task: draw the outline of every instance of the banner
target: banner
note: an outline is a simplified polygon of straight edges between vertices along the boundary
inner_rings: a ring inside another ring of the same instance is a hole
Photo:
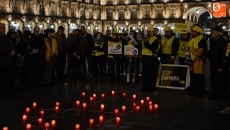
[[[187,33],[188,29],[188,24],[182,23],[174,23],[174,28],[173,32],[176,33]]]
[[[179,89],[184,89],[189,86],[190,82],[189,70],[187,65],[183,65],[165,64],[161,64],[158,71],[157,86],[158,87],[166,88]]]
[[[132,45],[125,45],[124,48],[124,55],[138,55],[138,49],[136,48]]]
[[[112,44],[114,45],[109,45],[108,48],[108,54],[122,54],[122,45],[120,44]]]
[[[226,15],[226,10],[227,6],[226,8],[226,3],[213,3],[213,12],[212,10],[213,14],[212,12],[213,17],[218,18],[222,17],[226,17],[227,13]]]

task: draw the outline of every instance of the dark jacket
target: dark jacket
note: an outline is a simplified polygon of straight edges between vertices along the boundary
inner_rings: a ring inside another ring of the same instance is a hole
[[[32,54],[33,59],[37,60],[39,59],[43,59],[45,57],[44,54],[45,47],[43,35],[41,34],[37,36],[34,34],[32,34],[32,36],[30,44],[32,49],[34,49],[38,50],[38,53],[36,53]]]
[[[8,66],[13,64],[13,59],[11,55],[12,50],[14,50],[14,46],[12,45],[11,44],[9,38],[5,35],[0,35],[0,42],[1,40],[0,45],[0,66]]]
[[[82,35],[86,38],[87,42],[86,40],[87,43],[84,44],[87,44],[86,49],[86,55],[92,55],[92,47],[94,43],[93,36],[90,34],[86,32],[86,33]]]

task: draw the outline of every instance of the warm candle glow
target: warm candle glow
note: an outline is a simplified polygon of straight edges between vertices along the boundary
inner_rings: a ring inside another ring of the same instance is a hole
[[[90,97],[90,103],[93,103],[93,97]]]
[[[119,110],[117,109],[114,110],[115,117],[119,116],[118,115]]]
[[[126,110],[126,106],[122,106],[122,113],[124,114]]]
[[[56,106],[58,106],[59,108],[60,104],[59,102],[58,102],[56,102]]]
[[[40,111],[40,115],[42,119],[44,116],[44,111]]]
[[[141,103],[141,107],[145,106],[144,105],[144,100],[140,100],[142,101],[139,103]]]
[[[90,125],[90,128],[93,128],[94,123],[94,119],[90,119],[89,121]]]
[[[152,113],[153,107],[152,103],[150,106],[149,104],[149,112]]]
[[[154,104],[154,111],[156,112],[158,109],[158,104]]]
[[[59,111],[59,107],[57,106],[56,105],[55,110],[55,111],[57,115]]]
[[[117,127],[120,126],[120,117],[116,117],[116,125]]]
[[[93,94],[93,100],[96,100],[96,94]]]
[[[99,124],[102,125],[104,120],[104,118],[101,114],[99,117]]]
[[[113,98],[115,94],[115,91],[113,91],[111,92],[112,96]]]
[[[80,101],[78,100],[76,100],[76,108],[79,108],[80,104]]]
[[[36,110],[37,104],[36,102],[33,102],[33,109]]]
[[[150,99],[150,97],[146,97],[146,102],[148,103]]]
[[[31,124],[27,124],[26,126],[26,130],[31,130],[32,127]]]
[[[133,101],[137,100],[136,99],[136,95],[134,93],[133,95]]]
[[[105,97],[105,94],[102,94],[101,97],[103,101]]]
[[[136,106],[136,112],[138,115],[140,108],[140,106]]]
[[[133,110],[137,109],[136,108],[136,103],[134,101],[133,106]]]
[[[26,109],[26,113],[28,116],[30,112],[30,108],[28,106]]]
[[[49,129],[49,123],[47,123],[49,122],[45,123],[45,129],[49,130],[47,129]]]
[[[105,108],[104,104],[101,104],[101,112],[104,112],[104,106]]]
[[[81,109],[86,110],[86,103],[81,104],[84,106],[82,106],[83,108]]]
[[[125,92],[122,94],[124,99],[125,97],[126,99],[126,93]]]
[[[149,101],[149,105],[152,105],[152,101]]]
[[[3,130],[8,130],[8,127],[3,127]]]
[[[82,98],[84,99],[86,94],[84,93],[86,92],[82,92]]]
[[[51,121],[52,130],[55,130],[56,125],[56,121],[54,120]]]
[[[75,129],[76,130],[80,130],[80,124],[76,124]]]
[[[22,116],[23,124],[26,124],[27,119],[27,115],[24,115]]]
[[[42,127],[42,118],[38,118],[38,126],[41,127]]]

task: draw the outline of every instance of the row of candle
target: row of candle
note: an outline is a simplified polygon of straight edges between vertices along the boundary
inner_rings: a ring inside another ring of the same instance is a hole
[[[56,121],[54,120],[51,121],[51,126],[52,130],[55,130],[56,128]],[[27,124],[26,125],[26,130],[31,130],[32,129],[32,125],[29,123]],[[48,130],[50,127],[50,125],[47,121],[44,126],[45,129]],[[42,127],[42,118],[39,118],[38,121],[38,126],[41,127]],[[7,129],[2,129],[5,130],[9,130]]]

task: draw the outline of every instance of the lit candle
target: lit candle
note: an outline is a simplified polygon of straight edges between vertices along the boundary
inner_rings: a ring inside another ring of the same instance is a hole
[[[30,112],[30,108],[28,106],[26,109],[26,113],[28,116]]]
[[[104,118],[101,114],[99,117],[99,124],[102,125],[104,120]]]
[[[149,104],[149,112],[152,113],[153,107],[152,103],[150,106]]]
[[[146,97],[146,102],[149,103],[150,97]]]
[[[147,104],[152,105],[152,101],[148,101],[150,102]]]
[[[122,106],[122,113],[124,114],[126,110],[126,106]]]
[[[96,94],[93,94],[93,100],[96,100]]]
[[[90,128],[93,128],[94,123],[94,119],[90,119],[89,121],[90,125]]]
[[[140,108],[140,106],[136,106],[136,112],[138,115]]]
[[[141,107],[145,106],[144,105],[144,100],[140,100],[142,101],[139,103],[141,103]]]
[[[120,117],[116,117],[116,125],[117,127],[120,126]]]
[[[123,98],[126,98],[126,93],[124,91],[122,95],[123,95]]]
[[[136,99],[136,95],[134,93],[133,95],[133,101],[137,100]]]
[[[27,124],[26,126],[26,130],[31,130],[31,126],[32,128],[31,124]]]
[[[42,119],[44,116],[44,111],[40,111],[40,115]]]
[[[133,110],[137,109],[136,108],[136,103],[134,101],[133,106]]]
[[[90,102],[92,105],[93,101],[93,97],[90,97]]]
[[[56,105],[55,110],[55,111],[57,115],[59,111],[59,107],[57,106]]]
[[[60,103],[58,102],[56,102],[56,106],[59,107],[60,105]]]
[[[114,112],[115,117],[119,116],[118,115],[119,110],[117,109],[115,109]]]
[[[102,100],[104,100],[105,96],[105,94],[102,94],[101,97]]]
[[[48,130],[49,128],[49,123],[47,123],[49,122],[45,123],[45,129]]]
[[[104,104],[101,104],[101,112],[104,112],[104,106],[105,108]]]
[[[84,93],[86,92],[82,92],[82,98],[84,99],[86,94]]]
[[[33,102],[33,109],[36,110],[37,104],[36,102]]]
[[[3,127],[3,130],[8,130],[8,127]]]
[[[78,100],[76,100],[76,108],[79,108],[80,104],[80,101]]]
[[[52,120],[51,123],[52,130],[55,130],[56,126],[56,121],[54,120]]]
[[[42,118],[38,118],[38,126],[41,127],[42,127]]]
[[[86,103],[81,104],[84,106],[82,106],[83,108],[81,109],[86,110]]]
[[[111,92],[112,96],[113,98],[115,94],[115,91],[113,91]]]
[[[22,116],[23,124],[26,124],[27,119],[27,115],[24,115]]]
[[[80,124],[76,124],[75,126],[75,130],[80,130]]]
[[[158,104],[154,104],[154,111],[156,112],[158,109]]]

